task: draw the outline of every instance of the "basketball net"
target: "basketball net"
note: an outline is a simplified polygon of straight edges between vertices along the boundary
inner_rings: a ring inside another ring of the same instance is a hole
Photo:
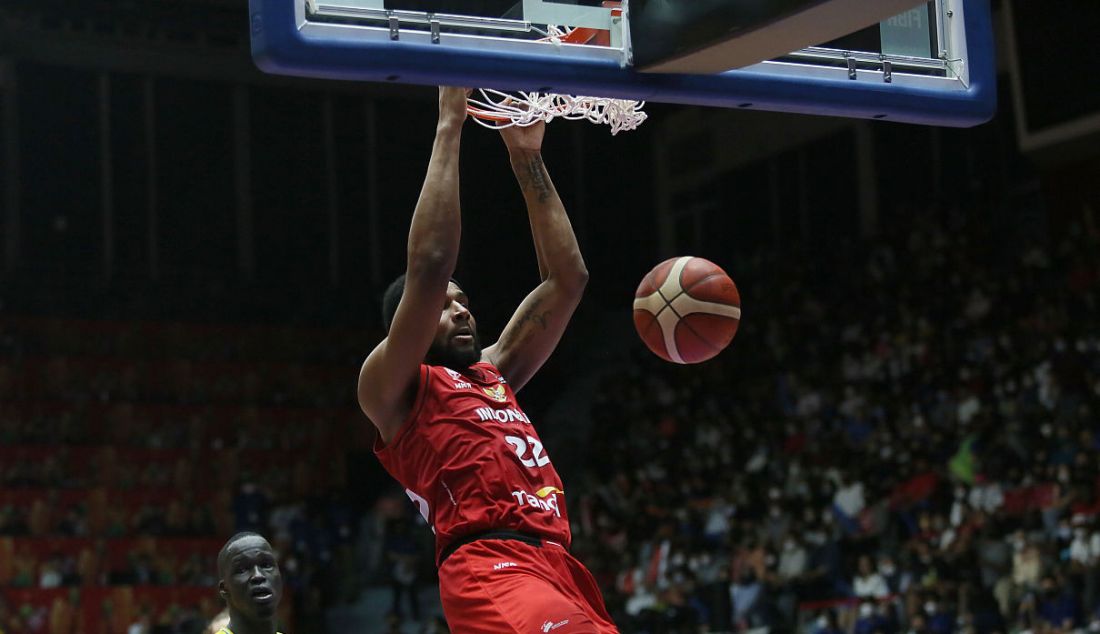
[[[468,112],[478,124],[488,128],[525,127],[541,121],[550,122],[557,118],[569,120],[586,120],[592,123],[610,125],[612,135],[635,129],[648,117],[643,110],[644,102],[622,99],[521,91],[508,93],[492,89],[479,89],[468,97]],[[548,26],[548,36],[542,40],[553,43],[585,43],[594,37],[596,31],[585,28],[564,28]]]

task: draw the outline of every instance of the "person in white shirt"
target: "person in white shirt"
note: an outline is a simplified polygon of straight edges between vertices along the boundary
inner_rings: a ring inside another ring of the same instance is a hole
[[[858,522],[859,514],[866,508],[865,489],[863,483],[857,480],[849,481],[841,475],[837,480],[837,489],[833,497],[834,508],[838,509],[850,523]]]
[[[788,535],[785,539],[779,558],[777,573],[781,581],[788,583],[798,580],[806,571],[808,567],[808,553],[799,541],[792,535]]]
[[[1070,561],[1083,567],[1090,565],[1093,557],[1090,547],[1088,534],[1084,527],[1076,527],[1073,533],[1074,537],[1070,545],[1069,553]]]
[[[875,569],[871,558],[867,555],[861,555],[858,561],[858,573],[852,583],[854,594],[861,599],[881,599],[887,597],[890,593],[889,588],[884,578]]]

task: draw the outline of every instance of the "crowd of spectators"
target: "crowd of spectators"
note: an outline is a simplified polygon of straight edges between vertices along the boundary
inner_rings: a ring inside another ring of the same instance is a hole
[[[330,599],[325,591],[348,582],[340,563],[350,558],[357,522],[354,502],[347,497],[347,452],[357,446],[358,415],[346,379],[355,372],[335,350],[363,335],[297,328],[216,326],[163,323],[15,317],[0,320],[0,585],[0,631],[69,634],[94,626],[136,634],[199,632],[218,609],[214,561],[220,544],[236,530],[255,530],[267,536],[280,553],[288,590],[286,615],[303,631],[317,630]],[[134,597],[123,615],[117,591]]]
[[[624,632],[731,632],[767,628],[774,632],[839,633],[1067,632],[1100,626],[1100,437],[1094,419],[1100,397],[1100,331],[1096,324],[1100,239],[1085,228],[1009,250],[973,237],[977,229],[925,210],[890,236],[813,252],[771,248],[726,264],[743,290],[745,320],[730,350],[702,366],[682,367],[660,362],[640,345],[595,387],[583,471],[567,474],[575,552],[600,580],[609,607]],[[385,495],[362,517],[349,494],[349,449],[365,452],[371,436],[354,406],[349,380],[370,333],[13,318],[0,323],[0,596],[0,628],[34,632],[55,631],[54,610],[19,592],[141,587],[213,589],[212,550],[234,530],[258,530],[279,550],[299,630],[320,631],[325,606],[354,600],[364,581],[390,587],[392,632],[406,619],[443,631],[418,591],[432,584],[431,536],[402,497]],[[150,599],[133,609],[135,632],[185,632],[218,608],[215,600],[154,613]],[[79,595],[49,594],[55,605],[79,605]]]
[[[954,227],[929,210],[897,233],[872,243],[830,247],[827,254],[767,252],[748,261],[730,257],[731,272],[742,286],[744,321],[730,351],[699,367],[676,367],[640,352],[600,384],[593,409],[587,478],[569,483],[575,550],[602,582],[609,607],[624,631],[641,633],[753,631],[835,634],[1100,631],[1100,426],[1100,331],[1097,321],[1100,239],[1093,233],[1074,227],[1050,249],[1033,243],[1017,251],[968,239],[980,227]]]
[[[1100,408],[1100,234],[1074,226],[1062,238],[1001,245],[982,236],[984,229],[942,210],[914,208],[890,235],[816,251],[770,248],[746,258],[727,257],[744,301],[744,321],[731,349],[710,362],[685,368],[660,361],[638,344],[594,389],[587,441],[573,447],[584,466],[566,477],[575,554],[592,569],[621,631],[642,634],[772,631],[811,634],[918,634],[1100,631],[1100,428],[1094,420]],[[401,495],[383,497],[363,525],[367,567],[392,586],[392,615],[413,619],[426,608],[411,602],[416,588],[434,583],[429,535]]]

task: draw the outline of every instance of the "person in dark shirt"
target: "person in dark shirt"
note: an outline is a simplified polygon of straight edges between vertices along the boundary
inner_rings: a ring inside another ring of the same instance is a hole
[[[1040,581],[1040,591],[1037,601],[1036,613],[1039,620],[1046,623],[1055,628],[1070,629],[1077,626],[1079,618],[1077,600],[1068,584],[1060,583],[1053,575],[1046,575]]]

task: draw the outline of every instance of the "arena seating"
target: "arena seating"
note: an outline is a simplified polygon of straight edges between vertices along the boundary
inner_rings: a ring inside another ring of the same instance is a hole
[[[1095,422],[1100,407],[1099,236],[1076,228],[1051,243],[989,245],[974,237],[984,230],[933,207],[911,209],[890,235],[837,248],[772,248],[734,260],[729,269],[741,288],[746,315],[732,348],[710,363],[688,368],[661,362],[638,343],[628,359],[602,368],[604,378],[593,388],[588,438],[569,445],[571,462],[584,464],[582,472],[565,474],[576,555],[590,566],[622,631],[643,633],[769,631],[814,633],[1068,631],[1100,625],[1100,433]],[[373,508],[376,530],[362,537],[374,545],[408,541],[397,517],[416,517],[397,491]],[[421,540],[422,585],[430,584],[430,540]],[[383,580],[387,559],[376,556]]]
[[[1100,409],[1100,340],[1097,321],[1100,237],[1077,227],[1048,246],[991,245],[977,238],[983,230],[931,207],[880,240],[833,249],[780,250],[734,261],[745,307],[742,329],[730,350],[714,362],[687,371],[640,353],[605,378],[593,409],[590,478],[571,485],[576,550],[605,585],[606,600],[626,632],[740,631],[757,627],[806,632],[931,632],[1062,631],[1100,625],[1100,517],[1097,413]]]
[[[976,227],[953,227],[929,212],[876,241],[833,250],[772,250],[741,259],[730,270],[742,288],[747,316],[732,348],[713,362],[688,369],[659,361],[638,344],[628,359],[599,369],[605,377],[593,388],[589,435],[575,450],[584,469],[567,480],[575,553],[590,565],[623,632],[729,632],[769,626],[774,632],[991,632],[1014,628],[1087,627],[1098,621],[1100,568],[1100,439],[1095,423],[1100,391],[1100,340],[1097,320],[1100,238],[1080,229],[1044,245],[979,248],[967,237]],[[369,335],[319,330],[29,318],[0,321],[0,587],[0,615],[36,632],[113,631],[141,619],[199,619],[217,608],[211,561],[223,535],[239,528],[260,528],[284,551],[297,618],[320,609],[320,579],[356,556],[375,564],[366,581],[387,583],[388,554],[420,550],[421,586],[431,582],[430,535],[401,494],[382,496],[363,522],[338,493],[348,482],[348,450],[366,451],[371,439],[348,387]]]
[[[184,631],[220,611],[214,563],[223,540],[238,529],[264,531],[285,555],[289,589],[285,617],[292,623],[296,587],[330,563],[334,550],[353,538],[354,514],[331,494],[345,487],[345,450],[365,442],[347,385],[348,370],[324,355],[325,336],[331,346],[340,335],[310,330],[28,318],[0,321],[0,401],[0,628],[8,632],[121,632],[142,618]]]

